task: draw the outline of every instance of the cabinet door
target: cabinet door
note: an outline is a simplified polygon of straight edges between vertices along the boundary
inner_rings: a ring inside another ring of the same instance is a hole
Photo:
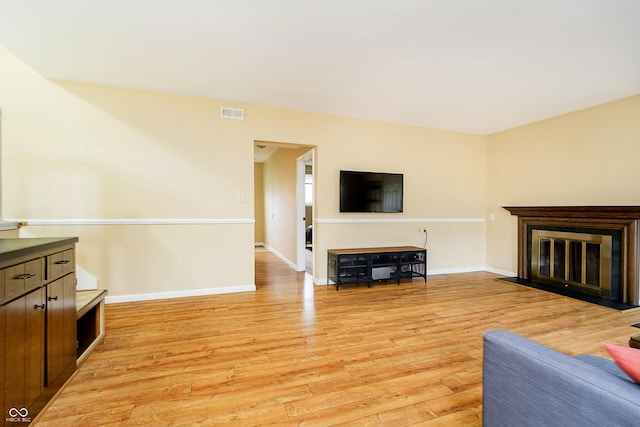
[[[45,350],[45,318],[44,289],[41,288],[30,293],[25,296],[26,302],[26,334],[25,341],[26,345],[25,352],[25,400],[29,408],[43,392],[44,384]]]
[[[6,288],[5,281],[5,269],[0,269],[0,303],[4,303],[5,295],[5,286]]]
[[[76,366],[76,318],[75,295],[75,276],[70,274],[47,285],[47,339],[46,343],[47,353],[47,385],[53,384],[64,371]]]
[[[26,297],[22,297],[5,305],[6,326],[5,333],[5,347],[6,351],[5,356],[5,411],[7,411],[11,408],[21,408],[25,407],[25,366],[26,344],[25,340],[26,336]]]
[[[2,316],[4,320],[4,338],[3,342],[5,359],[4,364],[4,401],[5,419],[10,408],[20,409],[25,408],[31,413],[31,406],[42,393],[44,385],[44,290],[40,288],[4,306]]]
[[[5,404],[5,374],[6,352],[5,347],[6,309],[3,305],[0,309],[0,408],[3,411],[1,415],[0,421],[0,425],[4,425],[5,420],[8,416],[8,408]]]

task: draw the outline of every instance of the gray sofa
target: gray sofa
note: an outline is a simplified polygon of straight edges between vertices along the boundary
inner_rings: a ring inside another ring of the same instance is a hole
[[[539,427],[544,426],[640,426],[640,385],[635,383],[611,360],[591,355],[572,357],[508,331],[496,330],[484,333],[483,374],[483,427],[503,426],[516,427],[531,426]]]

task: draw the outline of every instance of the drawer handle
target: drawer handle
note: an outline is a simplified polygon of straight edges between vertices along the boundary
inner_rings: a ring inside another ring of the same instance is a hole
[[[49,302],[50,301],[54,300],[56,301],[58,300],[58,296],[53,296],[55,297],[48,297]]]
[[[34,309],[43,309],[45,308],[45,304],[35,304],[34,307]]]
[[[16,277],[15,279],[20,280],[25,280],[33,277],[37,274],[33,273],[25,273],[27,274],[23,274]]]
[[[56,262],[55,263],[55,264],[60,265],[68,264],[71,261],[69,260],[61,260]]]

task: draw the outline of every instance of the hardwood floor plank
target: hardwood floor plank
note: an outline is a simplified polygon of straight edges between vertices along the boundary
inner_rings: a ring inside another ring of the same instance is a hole
[[[334,286],[313,286],[303,273],[295,272],[270,252],[256,252],[256,292],[106,305],[106,337],[37,422],[38,426],[163,425],[292,425],[481,426],[482,335],[490,329],[508,329],[571,355],[586,353],[607,355],[600,343],[604,341],[627,345],[629,337],[639,331],[629,325],[640,321],[640,310],[619,311],[498,280],[496,275],[485,272],[430,276],[426,284],[420,279],[400,283],[345,285],[337,293]]]

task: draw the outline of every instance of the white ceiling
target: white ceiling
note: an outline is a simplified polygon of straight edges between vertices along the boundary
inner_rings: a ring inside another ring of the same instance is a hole
[[[0,0],[0,43],[46,77],[302,110],[481,134],[487,134],[640,93],[640,0],[167,0]]]

